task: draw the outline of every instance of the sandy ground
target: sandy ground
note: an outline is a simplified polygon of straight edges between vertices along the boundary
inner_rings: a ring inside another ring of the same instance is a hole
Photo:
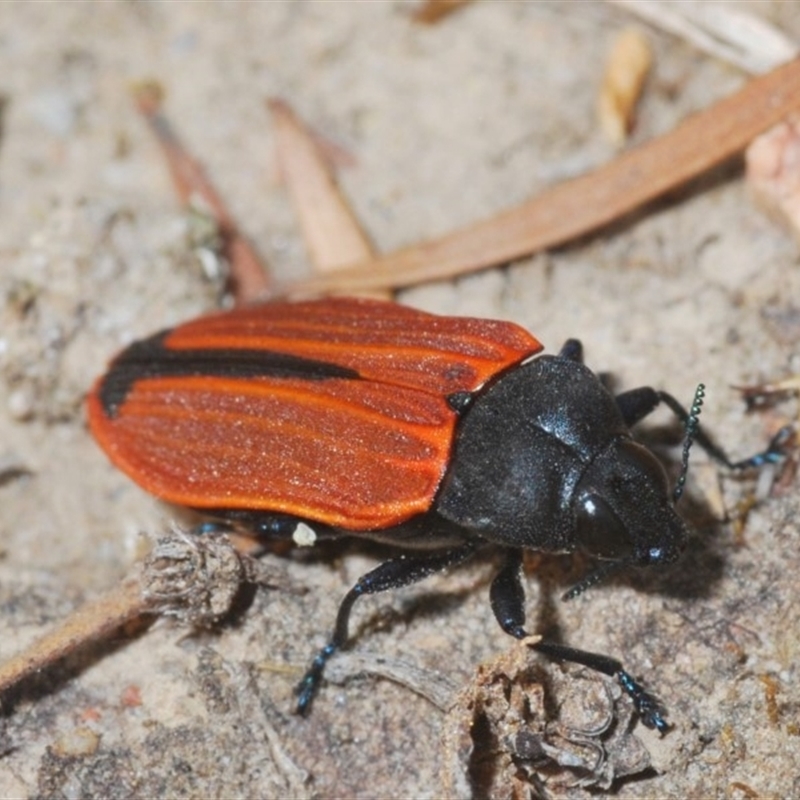
[[[174,517],[110,467],[86,431],[81,399],[106,361],[124,343],[216,305],[220,282],[204,274],[188,240],[186,216],[177,207],[160,154],[128,97],[131,81],[156,77],[167,89],[169,114],[277,275],[302,275],[307,268],[303,248],[276,174],[264,97],[282,95],[313,125],[355,157],[341,183],[381,252],[479,219],[613,156],[594,122],[594,101],[605,50],[627,18],[603,5],[478,3],[431,30],[412,26],[405,3],[3,3],[0,7],[0,93],[4,97],[0,146],[0,467],[0,658],[9,657],[86,599],[120,582],[142,550],[140,533],[162,531]],[[444,714],[425,699],[394,682],[362,676],[324,689],[309,720],[292,715],[292,684],[333,621],[337,597],[377,559],[374,551],[348,547],[278,561],[308,593],[258,592],[246,612],[217,630],[196,635],[165,622],[83,654],[44,676],[5,708],[0,730],[0,797],[440,797]],[[791,401],[772,412],[748,415],[732,387],[800,370],[797,244],[754,209],[736,165],[617,229],[572,247],[452,283],[421,287],[404,293],[401,300],[429,310],[510,318],[532,329],[553,350],[570,335],[583,338],[591,366],[612,371],[624,388],[650,383],[688,399],[700,380],[709,385],[704,421],[735,455],[751,452],[796,411]],[[650,753],[651,769],[614,784],[618,798],[800,796],[798,539],[796,482],[752,511],[741,534],[718,519],[754,488],[724,476],[697,454],[689,515],[700,533],[681,565],[659,575],[622,576],[570,604],[538,603],[546,591],[555,597],[575,576],[566,560],[549,562],[550,584],[529,580],[529,606],[553,613],[565,642],[620,655],[664,697],[675,729],[662,739],[639,726],[633,732]],[[403,660],[463,686],[478,666],[509,647],[487,607],[490,559],[407,591],[366,602],[356,614],[357,650]],[[634,139],[647,139],[741,85],[745,76],[668,37],[650,31],[656,62]],[[749,4],[799,38],[800,15],[794,3]],[[589,796],[550,781],[555,796]],[[778,691],[771,707],[765,679]]]

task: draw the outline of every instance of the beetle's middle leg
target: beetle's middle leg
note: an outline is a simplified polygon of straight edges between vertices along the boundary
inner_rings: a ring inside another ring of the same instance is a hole
[[[298,697],[297,710],[301,715],[307,713],[319,686],[327,662],[334,653],[347,644],[350,615],[354,604],[359,597],[408,586],[467,559],[479,548],[476,543],[468,543],[443,552],[409,555],[387,561],[360,578],[345,596],[339,608],[332,638],[315,658],[296,689]]]

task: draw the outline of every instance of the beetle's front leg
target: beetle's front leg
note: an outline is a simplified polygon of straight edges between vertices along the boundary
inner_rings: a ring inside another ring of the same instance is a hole
[[[326,646],[319,651],[295,691],[298,696],[297,712],[302,715],[307,713],[320,684],[326,664],[333,654],[347,644],[350,613],[357,599],[363,595],[373,594],[410,585],[446,568],[462,562],[474,553],[478,546],[472,542],[446,551],[423,555],[405,556],[385,562],[359,579],[345,596],[339,608],[332,638]]]
[[[631,698],[635,708],[642,721],[647,727],[656,729],[663,734],[670,728],[664,717],[665,711],[657,699],[646,691],[623,667],[622,663],[615,658],[546,641],[531,643],[532,648],[555,660],[576,663],[616,678],[622,688]],[[522,551],[517,548],[506,550],[505,563],[491,585],[490,598],[493,611],[502,629],[517,639],[524,639],[529,635],[525,628],[524,590],[520,578]]]
[[[505,557],[505,562],[499,573],[495,577],[490,588],[490,603],[495,616],[502,629],[507,633],[518,639],[525,639],[528,635],[524,628],[525,618],[525,594],[520,575],[522,562],[522,550],[518,548],[506,550]]]

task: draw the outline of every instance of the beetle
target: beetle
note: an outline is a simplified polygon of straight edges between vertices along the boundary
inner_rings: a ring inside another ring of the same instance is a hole
[[[567,594],[573,597],[615,567],[662,565],[677,560],[690,532],[676,510],[664,468],[652,453],[634,439],[629,429],[663,402],[693,428],[697,413],[688,414],[672,396],[646,386],[614,396],[583,362],[581,343],[570,339],[557,355],[541,355],[542,345],[526,330],[510,322],[433,315],[385,301],[340,298],[298,302],[276,302],[204,316],[132,344],[115,358],[87,397],[90,431],[114,463],[147,491],[166,501],[198,509],[210,517],[269,538],[291,539],[305,522],[320,536],[359,535],[412,549],[412,553],[387,561],[359,579],[342,600],[330,642],[317,655],[298,687],[298,712],[308,712],[330,656],[347,644],[350,612],[359,597],[405,586],[466,560],[486,544],[504,548],[504,561],[490,588],[490,605],[502,629],[517,639],[527,638],[521,568],[524,549],[565,554],[579,549],[607,563]],[[582,664],[617,679],[646,725],[664,732],[668,727],[661,704],[616,659],[541,640],[533,647],[551,658]],[[777,447],[735,465],[699,430],[696,441],[731,468],[777,459]]]

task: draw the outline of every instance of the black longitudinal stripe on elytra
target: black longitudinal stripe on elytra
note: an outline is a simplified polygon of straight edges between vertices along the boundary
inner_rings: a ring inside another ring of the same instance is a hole
[[[99,399],[108,418],[114,418],[135,382],[143,379],[165,377],[200,376],[232,378],[300,378],[308,380],[323,380],[332,378],[359,379],[359,373],[355,370],[332,363],[268,350],[239,348],[173,349],[164,346],[164,339],[172,332],[168,330],[132,344],[113,361],[99,389]]]

